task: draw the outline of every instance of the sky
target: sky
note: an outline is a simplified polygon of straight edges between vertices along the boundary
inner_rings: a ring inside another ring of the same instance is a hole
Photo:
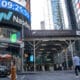
[[[43,19],[43,13],[42,12],[43,8],[42,10],[43,4],[43,2],[41,2],[45,0],[32,0],[31,1],[31,18],[32,22],[31,20],[32,24],[31,25],[32,29],[40,29],[40,21],[44,20]]]
[[[40,24],[40,22],[44,20],[45,17],[46,23],[45,23],[48,30],[50,25],[51,24],[52,24],[51,28],[52,29],[54,25],[53,26],[54,22],[53,24],[51,23],[53,22],[49,23],[49,18],[46,16],[50,16],[47,14],[52,14],[44,11],[44,10],[48,10],[45,8],[48,8],[44,6],[47,5],[47,0],[31,0],[31,19],[32,19],[31,23],[32,21],[31,25],[31,29],[35,29],[33,30],[38,29],[36,30],[41,29]],[[66,28],[64,29],[68,29],[69,27],[68,19],[67,15],[68,17],[64,3],[64,0],[60,0],[62,4],[63,11],[64,19],[65,17],[64,23]],[[51,15],[50,19],[52,17]],[[45,13],[44,14],[44,12],[45,12]]]

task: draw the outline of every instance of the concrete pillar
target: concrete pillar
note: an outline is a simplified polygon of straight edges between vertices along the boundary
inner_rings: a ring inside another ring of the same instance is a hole
[[[36,67],[35,60],[35,52],[36,48],[35,50],[36,45],[35,47],[35,41],[33,42],[34,54],[34,71],[36,71]]]

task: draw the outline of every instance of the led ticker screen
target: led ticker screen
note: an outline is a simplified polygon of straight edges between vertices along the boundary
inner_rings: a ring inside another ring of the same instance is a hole
[[[9,0],[15,2],[18,4],[19,4],[24,7],[30,12],[30,0]]]
[[[30,12],[23,6],[19,4],[17,4],[17,2],[15,2],[15,1],[19,1],[19,0],[0,0],[0,8],[4,8],[18,12],[22,14],[26,17],[26,19],[29,21],[30,24]],[[14,2],[13,2],[14,1]]]
[[[14,28],[20,28],[24,26],[24,27],[29,28],[31,27],[29,26],[27,21],[25,17],[21,14],[17,12],[12,10],[4,9],[1,8],[0,11],[0,25],[9,25],[10,27],[13,26],[15,27],[12,27],[12,28],[16,27]],[[22,19],[22,17],[23,17],[23,18]]]

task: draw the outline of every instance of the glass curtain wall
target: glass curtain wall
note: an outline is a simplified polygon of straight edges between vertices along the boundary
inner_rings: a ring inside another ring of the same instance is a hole
[[[80,0],[72,0],[72,4],[74,5],[72,5],[74,10],[76,19],[77,25],[76,29],[78,29],[79,31],[80,27]],[[75,49],[78,55],[80,56],[79,52],[80,54],[80,40],[77,40],[75,43]]]
[[[72,0],[72,4],[74,5],[72,5],[75,13],[77,24],[77,29],[80,29],[80,0]]]
[[[51,0],[51,4],[52,8],[53,19],[54,29],[57,30],[62,30],[63,28],[62,20],[61,13],[60,4],[59,0]]]

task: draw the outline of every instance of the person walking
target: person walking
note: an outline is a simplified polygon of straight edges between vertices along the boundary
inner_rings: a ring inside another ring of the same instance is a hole
[[[75,73],[77,79],[79,77],[80,67],[80,60],[79,56],[75,55],[73,57],[73,62]]]

